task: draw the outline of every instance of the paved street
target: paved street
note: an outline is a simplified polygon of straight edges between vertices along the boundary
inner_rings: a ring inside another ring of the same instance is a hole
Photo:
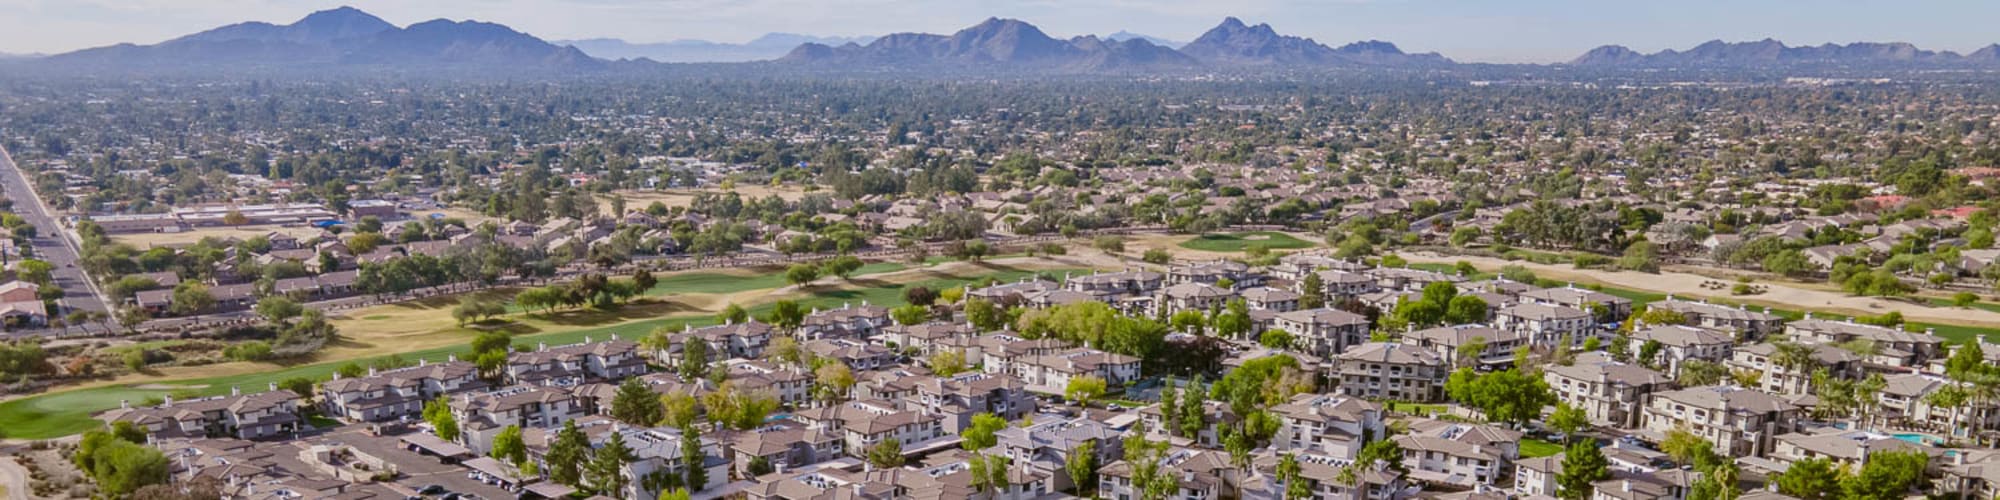
[[[76,243],[68,237],[66,232],[32,188],[30,182],[4,149],[0,147],[0,192],[13,201],[12,211],[25,219],[36,228],[36,237],[32,239],[35,256],[54,265],[53,280],[65,293],[63,303],[67,309],[110,312],[105,302],[97,292],[95,285],[76,264],[79,258]]]

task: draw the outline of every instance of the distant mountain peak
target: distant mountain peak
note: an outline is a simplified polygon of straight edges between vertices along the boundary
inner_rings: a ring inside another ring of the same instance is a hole
[[[1622,46],[1608,45],[1595,48],[1571,61],[1571,65],[1596,66],[1689,67],[1694,66],[1739,67],[1769,67],[1775,65],[1812,65],[1829,64],[1845,66],[1884,65],[1930,65],[1984,62],[1978,55],[1962,56],[1951,52],[1925,50],[1906,42],[1856,42],[1844,44],[1826,43],[1815,46],[1789,46],[1774,38],[1764,38],[1756,41],[1734,42],[1710,40],[1683,51],[1669,49],[1650,54],[1643,54]]]
[[[603,63],[573,48],[555,45],[500,24],[476,21],[432,20],[401,28],[352,6],[314,12],[291,24],[283,26],[260,22],[237,23],[148,46],[125,44],[78,51],[49,58],[52,63],[83,66],[153,68],[235,65],[275,67],[320,67],[350,63],[396,66],[407,65],[429,69],[442,66],[467,65],[519,68],[555,68],[572,69],[598,67]]]

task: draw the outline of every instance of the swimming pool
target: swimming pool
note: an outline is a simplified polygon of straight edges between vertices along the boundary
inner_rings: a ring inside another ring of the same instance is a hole
[[[1943,439],[1923,434],[1911,433],[1898,433],[1890,435],[1894,438],[1919,445],[1928,446],[1943,445]]]

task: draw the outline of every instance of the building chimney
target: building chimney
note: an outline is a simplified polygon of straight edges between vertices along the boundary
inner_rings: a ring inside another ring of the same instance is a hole
[[[541,341],[543,342],[538,342],[537,351],[540,352],[547,351],[548,347],[546,341]]]
[[[378,375],[378,369],[371,366],[368,370],[368,376],[373,377]]]
[[[130,409],[129,400],[120,400],[120,409]]]
[[[619,334],[615,333],[614,332],[611,336],[610,340],[612,341],[616,341],[620,340],[620,338]]]
[[[234,384],[231,388],[230,395],[233,396],[240,396],[241,394],[240,386],[234,386]]]
[[[331,380],[340,380],[342,377],[340,373],[336,371],[331,376]]]
[[[268,385],[267,390],[273,392],[278,390],[278,386],[277,382],[269,382]]]
[[[172,394],[168,394],[163,397],[162,404],[159,406],[162,408],[167,408],[172,406],[174,402],[174,398]]]
[[[456,362],[459,360],[458,359],[455,353],[453,353],[448,355],[448,362]]]
[[[590,336],[586,335],[584,338],[583,343],[588,344],[593,342],[593,338]]]

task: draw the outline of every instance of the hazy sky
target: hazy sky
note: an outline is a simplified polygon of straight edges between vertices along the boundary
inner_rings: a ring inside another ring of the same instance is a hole
[[[247,19],[285,24],[316,10],[351,4],[401,26],[440,17],[498,22],[547,39],[611,37],[635,41],[662,41],[685,38],[740,42],[771,31],[824,35],[869,35],[903,31],[948,33],[991,16],[1021,18],[1058,37],[1130,31],[1181,41],[1192,39],[1230,15],[1332,45],[1367,39],[1386,39],[1411,52],[1435,51],[1463,62],[1547,62],[1566,60],[1596,45],[1617,43],[1643,51],[1687,47],[1710,39],[1751,40],[1772,37],[1794,45],[1857,41],[1908,41],[1925,48],[1965,52],[2000,41],[2000,32],[1989,28],[2000,15],[2000,1],[1986,0],[1233,0],[236,0],[0,0],[0,53],[50,53],[123,42],[148,43]]]

